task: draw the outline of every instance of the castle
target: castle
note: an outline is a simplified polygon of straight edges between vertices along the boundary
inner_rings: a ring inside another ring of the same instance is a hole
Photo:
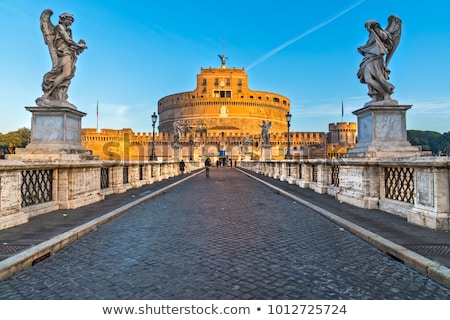
[[[323,132],[289,132],[288,142],[288,124],[285,116],[290,110],[290,99],[277,93],[251,90],[248,86],[248,77],[244,69],[227,68],[224,56],[220,56],[222,63],[220,68],[202,68],[197,77],[197,87],[192,91],[177,93],[161,98],[158,102],[159,128],[154,137],[150,134],[135,133],[130,129],[115,130],[103,129],[99,132],[95,129],[82,129],[82,144],[85,149],[92,150],[93,154],[104,160],[149,160],[153,146],[157,159],[198,160],[209,157],[216,163],[225,163],[238,160],[256,160],[261,157],[263,141],[261,133],[263,123],[269,124],[269,140],[271,158],[277,160],[284,159],[289,141],[290,150],[294,158],[315,157],[336,157],[346,152],[346,148],[354,145],[356,138],[356,123],[329,124],[330,134]]]

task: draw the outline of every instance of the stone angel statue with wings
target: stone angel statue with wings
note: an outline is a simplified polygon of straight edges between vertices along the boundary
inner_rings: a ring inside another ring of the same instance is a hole
[[[67,93],[71,80],[74,76],[76,67],[77,56],[87,48],[85,41],[81,40],[77,43],[72,38],[72,32],[70,27],[74,21],[73,15],[69,13],[62,13],[59,17],[59,22],[56,26],[52,24],[51,19],[53,12],[51,9],[45,9],[40,16],[40,26],[44,37],[44,41],[48,47],[52,63],[52,69],[44,75],[42,84],[43,96],[37,99],[36,102],[39,106],[55,106],[76,108],[67,101],[68,95]]]
[[[265,120],[261,121],[263,122],[261,126],[260,126],[262,129],[261,135],[263,140],[263,144],[265,145],[269,145],[270,143],[270,138],[269,131],[271,127],[272,123],[273,122],[266,122]]]
[[[369,38],[366,44],[357,49],[363,56],[363,60],[357,73],[360,82],[368,85],[368,94],[372,99],[371,103],[381,101],[384,103],[397,104],[397,101],[390,99],[395,87],[389,81],[390,70],[388,69],[388,65],[394,53],[398,46],[400,40],[402,25],[401,19],[394,15],[388,17],[388,26],[384,30],[376,20],[370,20],[365,23],[365,27],[369,33]]]
[[[183,131],[179,120],[173,122],[172,127],[173,125],[174,135],[174,141],[175,143],[179,143],[182,137],[182,135]]]

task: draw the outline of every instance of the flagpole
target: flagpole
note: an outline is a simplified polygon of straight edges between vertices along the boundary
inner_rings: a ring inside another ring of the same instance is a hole
[[[341,122],[343,122],[344,110],[343,99],[341,102]]]

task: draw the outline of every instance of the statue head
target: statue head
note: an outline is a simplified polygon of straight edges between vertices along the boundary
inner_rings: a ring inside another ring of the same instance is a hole
[[[65,12],[59,15],[60,21],[65,21],[63,20],[70,21],[72,23],[74,22],[74,18],[72,14]]]
[[[365,24],[365,28],[368,30],[375,28],[375,27],[380,28],[381,28],[381,26],[376,20],[370,19],[372,20],[368,20]]]

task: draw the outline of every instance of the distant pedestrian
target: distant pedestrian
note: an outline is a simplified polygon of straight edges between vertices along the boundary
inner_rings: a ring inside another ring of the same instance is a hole
[[[179,166],[181,174],[184,174],[185,167],[185,163],[184,160],[181,160],[180,164],[179,162]]]
[[[209,157],[205,160],[206,176],[207,177],[209,177],[211,163],[211,159]]]

